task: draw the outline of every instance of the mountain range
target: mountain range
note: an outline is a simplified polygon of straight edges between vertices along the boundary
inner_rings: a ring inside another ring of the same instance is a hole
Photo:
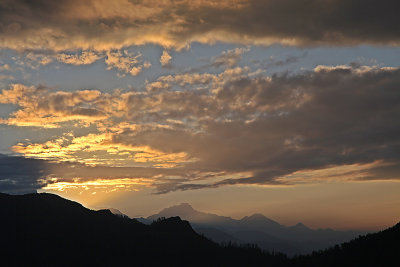
[[[351,241],[333,246],[329,249],[316,251],[311,254],[289,258],[282,254],[263,251],[253,245],[239,246],[230,244],[220,245],[196,233],[188,222],[178,217],[162,218],[147,225],[126,216],[115,215],[109,210],[96,211],[85,208],[81,204],[50,194],[9,195],[0,193],[0,266],[275,266],[279,267],[356,266],[370,267],[374,266],[398,266],[398,258],[400,254],[400,223],[383,231],[359,237]],[[259,216],[255,217],[259,223],[268,222],[278,228],[276,224]],[[247,221],[255,218],[251,216],[246,218]]]
[[[198,234],[193,230],[188,222],[176,217],[154,221],[151,225],[146,225],[127,217],[113,214],[108,210],[90,210],[75,202],[64,199],[56,195],[43,193],[39,194],[11,195],[0,193],[0,234],[1,238],[0,247],[0,266],[211,266],[254,266],[270,264],[281,266],[287,259],[282,255],[272,255],[264,252],[254,247],[223,247]]]
[[[334,245],[348,241],[364,233],[360,231],[337,231],[330,229],[311,229],[301,223],[291,226],[285,226],[261,214],[254,214],[238,220],[228,217],[197,211],[189,203],[183,203],[162,210],[158,213],[146,218],[138,218],[137,220],[147,224],[159,218],[178,216],[183,219],[189,221],[195,231],[218,243],[227,243],[231,242],[235,243],[244,244],[249,243],[258,245],[260,248],[272,251],[281,252],[291,256],[295,255],[306,254],[316,250],[324,249]]]

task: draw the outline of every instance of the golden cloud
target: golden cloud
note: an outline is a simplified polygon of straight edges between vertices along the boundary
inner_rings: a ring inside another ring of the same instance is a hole
[[[169,53],[165,50],[164,50],[160,58],[160,62],[162,66],[167,66],[170,62],[172,58]]]
[[[146,61],[147,62],[141,63],[140,60],[141,54],[134,55],[133,53],[129,53],[126,49],[122,52],[120,51],[108,51],[107,56],[105,62],[108,66],[107,68],[108,70],[112,69],[116,69],[124,73],[129,74],[133,76],[140,74],[143,68],[149,68],[151,65],[151,63]]]
[[[99,134],[90,134],[85,136],[75,137],[71,134],[67,134],[60,138],[53,141],[48,141],[42,144],[25,144],[19,143],[13,146],[12,150],[25,156],[31,158],[52,160],[59,162],[66,161],[83,163],[87,165],[120,166],[144,166],[160,168],[172,168],[188,161],[189,157],[185,152],[177,153],[165,153],[152,148],[148,146],[137,146],[125,144],[120,144],[113,142],[114,134],[110,132]]]
[[[59,53],[56,57],[58,61],[66,64],[79,65],[86,65],[94,63],[102,57],[103,56],[99,54],[92,51],[83,51],[80,55],[74,54]]]
[[[50,89],[42,87],[29,87],[19,84],[14,84],[7,90],[2,90],[0,97],[0,103],[8,103],[17,105],[21,108],[10,115],[11,117],[7,119],[2,119],[2,123],[19,126],[34,126],[48,128],[55,128],[60,127],[60,123],[72,121],[80,121],[86,124],[107,118],[106,114],[99,110],[90,106],[102,93],[96,90],[85,90],[74,92],[65,92],[61,91],[55,92],[50,92]]]

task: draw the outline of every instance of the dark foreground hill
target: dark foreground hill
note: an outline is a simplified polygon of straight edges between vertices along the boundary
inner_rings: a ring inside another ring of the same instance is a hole
[[[159,220],[150,225],[145,225],[133,219],[114,215],[108,210],[95,211],[87,209],[78,203],[67,200],[53,194],[42,194],[14,195],[0,194],[0,266],[156,266],[282,266],[288,262],[283,255],[271,255],[253,247],[222,247],[194,232],[189,223],[177,217]]]
[[[372,267],[400,266],[400,222],[398,224],[381,232],[365,235],[350,241],[326,250],[312,253],[311,255],[298,257],[292,260],[292,266],[316,267],[320,266],[324,266],[328,267],[333,266],[351,267],[355,266]]]

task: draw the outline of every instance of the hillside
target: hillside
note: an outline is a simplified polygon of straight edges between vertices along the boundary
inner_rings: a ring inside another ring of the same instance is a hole
[[[323,251],[315,252],[307,256],[303,256],[293,259],[292,266],[316,267],[319,266],[367,266],[374,267],[399,266],[400,258],[400,222],[394,226],[383,231],[359,237],[349,242],[344,243]]]
[[[53,194],[40,194],[14,195],[0,194],[0,233],[2,240],[0,247],[1,262],[3,266],[132,266],[136,265],[157,266],[163,265],[180,266],[227,265],[255,266],[268,264],[274,266],[280,265],[284,262],[285,258],[262,253],[259,249],[253,248],[221,247],[215,243],[195,233],[188,222],[176,217],[156,221],[150,225],[145,225],[135,220],[115,215],[108,210],[95,211],[87,209],[78,203],[67,200]]]

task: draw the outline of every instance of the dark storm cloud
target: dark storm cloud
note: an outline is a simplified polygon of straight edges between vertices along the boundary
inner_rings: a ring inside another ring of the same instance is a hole
[[[43,0],[26,1],[22,0],[0,0],[0,46],[15,49],[51,49],[55,50],[72,49],[108,49],[147,43],[156,43],[165,46],[181,48],[194,40],[207,43],[218,41],[235,42],[253,44],[270,44],[275,42],[298,45],[315,45],[398,44],[400,40],[400,30],[398,26],[398,17],[399,3],[395,0],[383,0],[378,2],[371,0],[260,0],[184,1],[130,1],[117,0],[112,2],[88,0],[84,1],[70,0],[57,1]]]
[[[16,194],[20,194],[36,192],[41,186],[38,181],[44,174],[45,168],[45,164],[43,161],[39,160],[8,156],[0,154],[0,192],[7,193]]]

